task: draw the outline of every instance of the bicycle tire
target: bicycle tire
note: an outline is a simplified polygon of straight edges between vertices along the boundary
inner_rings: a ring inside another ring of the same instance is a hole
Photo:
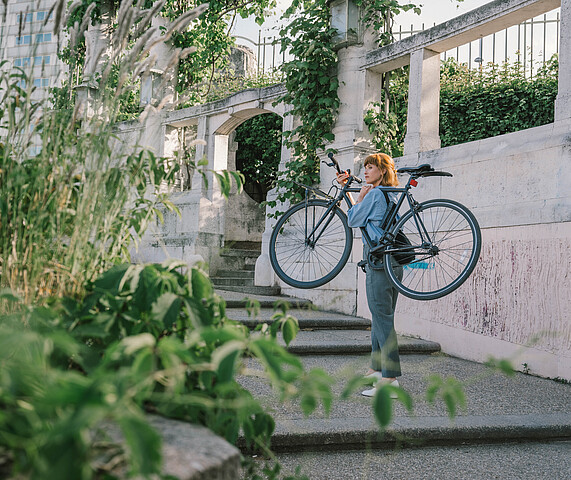
[[[328,217],[328,222],[321,224],[325,229],[314,245],[310,245],[306,238],[305,220],[307,215],[308,226],[314,227],[329,206],[329,202],[317,199],[312,199],[293,206],[281,216],[274,228],[270,239],[269,250],[270,261],[273,268],[279,278],[289,285],[298,288],[306,289],[318,287],[327,283],[337,276],[347,262],[351,252],[353,237],[352,231],[348,224],[346,215],[340,208],[336,207],[331,211]]]
[[[389,279],[400,293],[410,298],[418,300],[433,300],[449,294],[462,285],[473,271],[479,258],[481,249],[481,233],[479,225],[473,214],[463,205],[455,201],[443,199],[436,199],[421,203],[416,210],[417,215],[429,236],[429,242],[423,245],[412,211],[406,212],[398,221],[391,233],[395,235],[400,229],[411,242],[416,258],[409,264],[402,266],[403,272],[402,281],[397,276],[395,270],[398,266],[391,263],[391,254],[385,252],[384,261]]]

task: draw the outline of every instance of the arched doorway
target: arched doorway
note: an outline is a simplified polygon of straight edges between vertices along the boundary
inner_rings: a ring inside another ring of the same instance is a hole
[[[236,128],[234,140],[238,145],[236,153],[236,169],[244,174],[245,178],[244,191],[258,204],[266,200],[267,193],[274,185],[279,168],[281,152],[283,121],[282,117],[274,113],[266,113],[248,119]]]
[[[244,119],[237,125],[226,125],[233,130],[227,129],[227,169],[241,171],[245,177],[244,191],[240,194],[234,193],[225,206],[224,248],[238,248],[246,244],[247,248],[261,251],[261,242],[266,226],[265,208],[262,203],[266,198],[266,194],[273,186],[280,164],[282,149],[283,118],[278,114],[262,109],[250,109],[241,111],[233,117],[234,121],[238,118]],[[224,133],[224,129],[219,129],[219,133]]]

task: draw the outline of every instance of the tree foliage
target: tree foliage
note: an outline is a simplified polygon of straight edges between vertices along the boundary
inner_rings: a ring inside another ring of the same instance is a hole
[[[170,67],[178,71],[175,80],[177,90],[181,95],[183,104],[194,104],[204,102],[215,84],[227,70],[230,49],[234,44],[234,38],[229,34],[238,16],[243,18],[254,16],[257,23],[262,24],[266,15],[276,4],[275,0],[215,0],[207,3],[208,8],[202,8],[203,13],[187,27],[177,29],[170,36],[169,41],[172,46],[182,52],[192,52],[181,57],[178,63]],[[110,27],[107,31],[115,48],[120,47],[127,51],[142,32],[138,26],[144,23],[148,15],[159,16],[177,23],[195,9],[203,7],[205,2],[198,0],[185,1],[177,0],[148,0],[141,2],[132,2],[128,0],[83,0],[74,3],[67,21],[68,31],[78,29],[77,41],[63,50],[61,57],[69,66],[73,76],[67,85],[72,87],[84,80],[82,73],[85,60],[85,46],[83,33],[87,20],[94,24],[108,22]],[[133,24],[125,43],[115,42],[115,35],[124,35],[126,6],[132,3],[131,12]],[[125,108],[133,110],[137,104],[131,99],[125,99]],[[130,81],[137,85],[138,78],[131,77]]]
[[[245,177],[245,184],[254,183],[260,186],[265,193],[274,186],[278,173],[281,156],[283,121],[282,117],[276,114],[263,114],[249,119],[237,127],[235,139],[239,146],[236,155],[236,166]]]

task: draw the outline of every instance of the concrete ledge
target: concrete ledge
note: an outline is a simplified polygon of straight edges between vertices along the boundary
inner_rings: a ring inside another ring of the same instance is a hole
[[[488,443],[512,441],[566,440],[571,438],[571,419],[567,413],[554,413],[556,414],[531,415],[461,416],[452,421],[447,417],[398,418],[385,432],[381,431],[371,418],[323,419],[298,419],[290,421],[284,420],[277,422],[276,430],[272,438],[272,449],[277,452],[282,451],[316,451],[342,449],[360,449],[365,448],[392,449],[396,446],[416,446],[457,445],[467,443]]]
[[[266,87],[243,90],[223,99],[208,103],[166,113],[163,119],[163,124],[175,126],[183,126],[197,121],[198,117],[205,115],[211,115],[226,111],[233,106],[249,102],[253,103],[260,102],[265,103],[274,101],[286,92],[284,84],[279,84]]]
[[[162,454],[163,458],[162,474],[174,476],[180,480],[234,480],[241,477],[241,455],[239,450],[225,440],[204,427],[153,415],[149,415],[148,419],[152,427],[159,433],[163,440]],[[114,442],[120,443],[122,439],[120,430],[114,425],[104,428]]]

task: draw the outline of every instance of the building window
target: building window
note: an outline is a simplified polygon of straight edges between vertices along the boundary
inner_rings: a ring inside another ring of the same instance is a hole
[[[25,35],[23,36],[17,36],[16,39],[16,45],[26,45],[31,44],[31,35]],[[50,34],[49,34],[50,36],[52,35]]]
[[[37,56],[33,57],[33,65],[35,66],[50,65],[51,59],[52,58],[48,55],[44,56]],[[32,61],[31,57],[22,57],[14,59],[14,67],[26,67],[31,65]]]
[[[43,11],[38,11],[40,12],[36,12],[36,21],[43,21],[47,19],[51,20],[53,16],[53,12]]]
[[[50,63],[50,56],[35,56],[34,59],[34,66],[43,65],[49,65]]]
[[[33,20],[33,13],[19,13],[21,14],[17,14],[17,21],[19,24],[22,23],[31,23]]]
[[[49,78],[36,78],[33,83],[34,85],[34,87],[40,88],[44,88],[49,87]]]
[[[25,79],[22,79],[17,82],[17,86],[23,89],[25,89],[27,84]]]
[[[36,37],[36,43],[44,43],[51,42],[52,33],[45,33],[43,34],[37,34]]]

